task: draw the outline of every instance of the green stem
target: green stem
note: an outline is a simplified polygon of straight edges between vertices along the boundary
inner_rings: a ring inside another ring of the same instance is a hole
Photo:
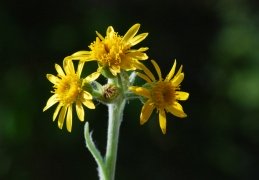
[[[118,99],[113,104],[109,104],[108,107],[109,118],[108,127],[107,140],[107,144],[105,158],[106,168],[107,172],[108,180],[114,180],[115,176],[116,163],[119,135],[120,124],[121,124],[123,116],[123,112],[125,105],[125,99],[121,96],[122,97],[118,97]]]

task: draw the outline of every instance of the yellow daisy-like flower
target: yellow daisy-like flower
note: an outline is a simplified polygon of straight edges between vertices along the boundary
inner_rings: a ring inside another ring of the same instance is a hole
[[[169,73],[164,80],[162,77],[161,72],[159,67],[156,62],[152,60],[151,61],[155,68],[159,78],[157,81],[154,76],[146,66],[142,65],[142,68],[145,73],[138,73],[138,76],[145,80],[147,83],[142,87],[132,86],[128,88],[136,94],[142,96],[147,99],[142,108],[140,118],[140,123],[143,124],[148,120],[152,113],[155,108],[156,108],[159,114],[159,121],[160,127],[164,135],[166,132],[166,113],[164,112],[169,112],[174,115],[178,117],[183,118],[187,116],[184,112],[182,106],[178,102],[178,100],[183,101],[188,99],[190,93],[180,91],[180,84],[184,78],[184,74],[182,71],[182,65],[176,74],[174,76],[176,65],[176,60],[173,66]]]
[[[64,72],[58,64],[55,64],[55,68],[58,74],[57,77],[51,74],[47,74],[47,78],[50,82],[54,84],[54,88],[53,95],[49,98],[46,105],[43,110],[44,111],[52,106],[57,103],[59,103],[53,115],[53,122],[59,113],[58,122],[58,126],[61,130],[66,116],[66,126],[68,131],[71,132],[72,128],[72,105],[75,104],[77,115],[80,121],[84,121],[84,113],[83,104],[90,109],[94,109],[96,107],[92,101],[92,95],[88,92],[83,89],[83,85],[88,82],[95,81],[93,80],[97,79],[100,73],[95,72],[83,79],[80,78],[81,74],[84,64],[84,62],[79,62],[77,71],[75,72],[74,66],[72,61],[64,60],[63,63]]]
[[[67,57],[67,59],[86,61],[91,61],[96,60],[100,66],[104,68],[108,68],[115,77],[122,69],[127,71],[129,70],[133,70],[137,69],[139,64],[138,60],[145,60],[149,58],[144,52],[149,48],[144,47],[137,49],[130,49],[135,45],[139,43],[147,37],[148,33],[143,33],[135,36],[140,28],[140,24],[135,24],[128,30],[124,36],[120,36],[117,32],[116,33],[111,25],[107,29],[105,38],[100,33],[96,32],[98,37],[96,37],[96,41],[93,42],[89,47],[91,51],[80,51],[73,54]]]

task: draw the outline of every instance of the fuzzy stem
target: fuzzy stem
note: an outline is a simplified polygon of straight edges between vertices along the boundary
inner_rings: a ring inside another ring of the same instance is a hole
[[[121,121],[122,123],[123,112],[125,105],[125,100],[123,97],[119,97],[115,103],[111,104],[108,105],[109,119],[108,125],[107,142],[106,152],[105,157],[105,161],[108,179],[110,180],[114,180],[115,176],[116,163],[117,155],[118,144],[119,136],[119,132]]]

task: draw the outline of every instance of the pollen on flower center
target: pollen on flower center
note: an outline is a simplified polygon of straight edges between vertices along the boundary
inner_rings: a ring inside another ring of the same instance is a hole
[[[101,41],[98,37],[95,42],[90,45],[90,48],[94,54],[94,56],[98,59],[99,63],[100,63],[105,66],[106,65],[110,66],[119,65],[121,62],[121,54],[123,54],[126,49],[125,48],[122,43],[122,37],[119,36],[114,32],[107,37],[105,37],[105,39]]]
[[[81,87],[82,83],[78,76],[75,73],[74,75],[70,75],[62,77],[61,81],[57,84],[56,85],[55,93],[57,94],[59,99],[61,103],[66,104],[71,104],[76,101],[82,91]]]
[[[163,109],[168,106],[172,105],[175,100],[175,88],[170,82],[166,82],[162,81],[160,82],[158,82],[153,86],[151,94],[152,98],[152,99],[155,105],[158,109]]]

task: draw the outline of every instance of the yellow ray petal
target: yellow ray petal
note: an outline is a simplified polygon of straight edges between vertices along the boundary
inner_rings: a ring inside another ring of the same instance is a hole
[[[184,78],[184,73],[180,73],[179,75],[174,77],[171,81],[176,88],[183,80]]]
[[[58,119],[58,126],[61,130],[62,129],[65,117],[67,109],[67,106],[63,106],[60,112]]]
[[[95,72],[87,76],[84,80],[84,81],[89,82],[91,82],[95,80],[100,76],[100,72]]]
[[[183,66],[181,65],[178,71],[175,76],[175,77],[179,75],[182,71]]]
[[[140,124],[142,125],[147,122],[147,121],[151,115],[154,109],[154,105],[152,104],[150,100],[148,100],[143,106],[141,111],[140,120]]]
[[[84,110],[81,102],[77,101],[79,102],[76,102],[76,109],[77,115],[80,121],[84,121]]]
[[[81,61],[79,61],[77,71],[77,76],[80,77],[83,69],[84,65],[85,62]]]
[[[183,101],[188,99],[189,95],[189,93],[181,91],[176,91],[176,99],[178,100],[182,100]]]
[[[133,46],[139,43],[145,39],[147,37],[148,33],[144,33],[140,34],[132,38],[129,42],[130,46]]]
[[[155,68],[157,73],[159,77],[160,82],[162,80],[162,76],[160,68],[157,63],[153,60],[151,60],[152,63]]]
[[[87,91],[83,91],[83,99],[90,100],[92,99],[92,95],[88,92]]]
[[[58,84],[60,81],[60,79],[58,77],[51,74],[47,74],[46,76],[49,81],[54,84]]]
[[[114,32],[114,30],[112,26],[110,26],[107,28],[106,35],[109,39],[110,37]]]
[[[51,96],[48,100],[45,107],[43,108],[43,112],[58,102],[58,99],[56,94],[55,94]]]
[[[148,57],[146,53],[135,51],[137,52],[130,52],[126,55],[129,56],[132,58],[140,60],[144,60],[148,59]]]
[[[150,98],[150,91],[147,89],[142,87],[132,86],[128,88],[130,89],[129,90],[133,92],[138,95],[143,96],[147,98]]]
[[[152,82],[147,75],[143,74],[139,72],[138,71],[137,75],[144,80],[149,83],[151,83]]]
[[[82,102],[84,105],[90,109],[95,109],[95,107],[94,103],[90,100],[86,100]]]
[[[65,76],[65,74],[60,65],[56,64],[55,63],[55,68],[59,75],[64,76]]]
[[[173,105],[168,107],[167,106],[166,110],[175,116],[182,118],[187,117],[187,116],[182,109],[182,107],[178,107],[178,105]],[[180,105],[179,102],[178,104]]]
[[[97,35],[103,42],[104,38],[97,30],[96,32]]]
[[[140,24],[136,24],[134,25],[127,31],[122,40],[122,42],[126,43],[126,44],[131,41],[131,39],[135,36],[138,31],[140,27]]]
[[[163,134],[166,134],[166,115],[164,110],[159,110],[159,121],[160,127],[162,131]]]
[[[72,105],[69,105],[68,107],[66,121],[66,126],[68,131],[71,132],[72,128]]]
[[[54,122],[56,118],[62,106],[62,105],[63,104],[59,103],[54,112],[53,116],[53,120]]]
[[[139,62],[137,64],[136,62],[136,67],[139,69],[143,70],[148,77],[153,81],[157,81],[156,80],[154,76],[148,68],[143,64]]]
[[[66,73],[67,74],[75,74],[75,71],[73,63],[71,60],[64,59],[63,62],[63,66]]]
[[[166,75],[165,81],[167,81],[171,80],[175,72],[176,64],[176,60],[175,60],[173,65],[170,71],[167,76]]]
[[[92,53],[89,51],[78,51],[74,53],[70,56],[84,56],[89,55]]]

